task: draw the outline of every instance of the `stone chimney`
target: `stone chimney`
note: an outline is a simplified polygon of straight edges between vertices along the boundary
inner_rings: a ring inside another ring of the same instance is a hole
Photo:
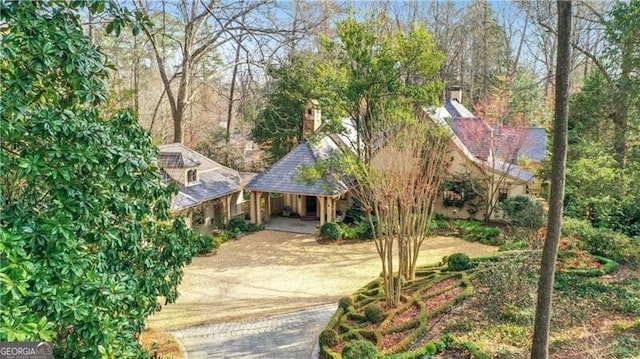
[[[448,88],[449,92],[449,100],[454,101],[452,100],[456,100],[458,103],[462,103],[462,90],[461,86],[455,85]]]
[[[303,138],[308,138],[320,127],[321,123],[321,111],[317,100],[312,99],[307,102],[307,104],[305,107],[303,117],[302,130]]]

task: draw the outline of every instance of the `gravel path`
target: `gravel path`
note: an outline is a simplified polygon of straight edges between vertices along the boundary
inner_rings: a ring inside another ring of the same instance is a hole
[[[147,325],[155,329],[169,331],[176,334],[192,358],[260,357],[265,358],[307,358],[312,349],[317,337],[331,315],[339,298],[355,291],[377,277],[380,272],[380,262],[373,242],[321,245],[308,235],[270,231],[266,230],[223,244],[215,255],[197,258],[186,268],[183,280],[179,288],[181,295],[177,302],[166,306],[158,313],[149,318]],[[479,256],[495,251],[494,247],[447,237],[436,237],[426,240],[422,247],[418,265],[438,262],[443,256],[458,252],[464,252],[471,256]],[[260,354],[282,349],[291,351],[291,356],[265,356]],[[308,315],[301,311],[306,309],[316,314]]]

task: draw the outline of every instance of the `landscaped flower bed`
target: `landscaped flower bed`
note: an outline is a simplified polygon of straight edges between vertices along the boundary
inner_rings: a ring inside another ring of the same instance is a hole
[[[487,270],[487,261],[500,260],[500,256],[475,260],[471,260],[462,254],[449,256],[448,265],[442,264],[435,266],[419,268],[416,272],[416,279],[403,285],[400,302],[396,308],[388,308],[384,298],[382,279],[375,280],[349,297],[341,298],[339,308],[320,337],[321,353],[325,359],[357,358],[366,353],[366,357],[403,359],[428,357],[441,353],[462,357],[489,358],[490,356],[482,352],[475,343],[459,337],[443,333],[438,323],[453,311],[459,310],[458,305],[474,294],[471,280]],[[611,272],[617,267],[617,263],[606,258],[591,255],[579,249],[579,243],[569,240],[562,243],[559,258],[559,271],[574,274],[596,276]],[[468,269],[453,271],[455,267]]]
[[[414,344],[425,337],[436,319],[440,314],[457,305],[474,292],[470,280],[475,274],[476,270],[449,272],[444,264],[436,267],[423,268],[417,272],[417,278],[406,285],[402,293],[400,304],[395,308],[386,308],[381,280],[374,281],[348,298],[343,298],[340,302],[339,308],[320,338],[321,351],[325,358],[342,358],[342,351],[349,342],[365,340],[373,344],[380,354],[389,356],[398,353],[399,358],[417,357],[434,354],[453,346],[454,341],[446,345],[438,341],[438,346],[431,342],[415,350]]]

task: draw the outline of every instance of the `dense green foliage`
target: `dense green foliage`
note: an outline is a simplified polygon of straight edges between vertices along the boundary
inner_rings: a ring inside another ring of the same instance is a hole
[[[233,217],[229,222],[226,227],[227,232],[231,236],[236,236],[242,233],[250,233],[258,231],[264,229],[264,225],[258,225],[253,223],[247,222],[244,218],[240,217]]]
[[[455,253],[447,257],[447,265],[450,271],[463,271],[474,267],[474,263],[466,254],[462,253]]]
[[[640,134],[638,130],[640,114],[640,78],[636,75],[640,68],[640,56],[638,43],[640,24],[640,1],[617,2],[603,23],[610,46],[599,60],[602,65],[597,72],[590,73],[581,90],[572,97],[569,124],[569,144],[566,197],[566,214],[572,217],[588,220],[596,227],[607,227],[632,236],[640,235],[640,212],[639,208],[640,194],[637,189],[640,178]]]
[[[1,221],[0,238],[0,340],[52,340],[55,358],[138,358],[146,356],[137,342],[137,335],[143,330],[145,318],[159,309],[158,296],[169,302],[175,301],[183,267],[195,255],[194,236],[181,220],[172,220],[169,215],[170,198],[175,188],[162,186],[157,167],[156,151],[148,134],[138,126],[135,116],[129,111],[121,111],[105,120],[94,106],[104,100],[105,59],[83,34],[77,4],[21,1],[0,4],[2,43],[0,50],[0,136],[2,140],[0,153]],[[92,2],[92,11],[102,11],[106,2]],[[117,20],[109,29],[119,33],[123,21]]]
[[[341,354],[343,359],[374,359],[378,357],[378,352],[376,346],[369,341],[365,340],[357,340],[349,343],[344,347]]]
[[[336,128],[331,126],[331,119],[338,117],[334,112],[335,94],[331,92],[327,83],[334,75],[334,69],[325,65],[313,54],[304,54],[293,57],[289,63],[281,67],[267,67],[267,74],[272,80],[267,90],[267,101],[255,122],[255,126],[251,132],[251,138],[265,149],[267,162],[272,163],[281,158],[303,140],[302,133],[302,117],[305,107],[310,99],[318,99],[322,112],[322,116],[328,126],[321,130],[330,132]]]
[[[320,236],[323,238],[333,240],[341,239],[342,237],[342,230],[341,228],[337,223],[333,222],[328,222],[323,224],[320,228]]]
[[[565,218],[562,227],[562,235],[575,237],[580,240],[585,249],[591,253],[612,259],[623,264],[629,264],[633,266],[640,266],[640,241],[639,237],[630,237],[607,228],[603,228],[593,227],[588,221],[569,218]]]
[[[520,196],[510,197],[503,201],[499,206],[500,209],[506,213],[510,220],[511,224],[520,227],[531,229],[538,229],[544,225],[544,209],[541,203],[532,196],[524,195],[518,195]]]

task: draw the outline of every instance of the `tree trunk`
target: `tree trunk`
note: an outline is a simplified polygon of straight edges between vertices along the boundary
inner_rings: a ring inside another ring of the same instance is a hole
[[[633,42],[628,38],[622,46],[622,59],[620,79],[617,91],[617,108],[613,115],[614,129],[614,157],[619,168],[623,169],[626,167],[627,137],[627,124],[629,113],[630,101],[630,97],[628,85],[630,80],[630,74],[632,70],[632,62]]]
[[[555,115],[552,167],[551,186],[549,205],[550,206],[538,288],[538,292],[531,357],[533,359],[548,359],[548,340],[550,325],[551,307],[555,270],[563,211],[567,146],[569,91],[569,77],[571,70],[571,40],[572,1],[558,1],[558,26]]]

